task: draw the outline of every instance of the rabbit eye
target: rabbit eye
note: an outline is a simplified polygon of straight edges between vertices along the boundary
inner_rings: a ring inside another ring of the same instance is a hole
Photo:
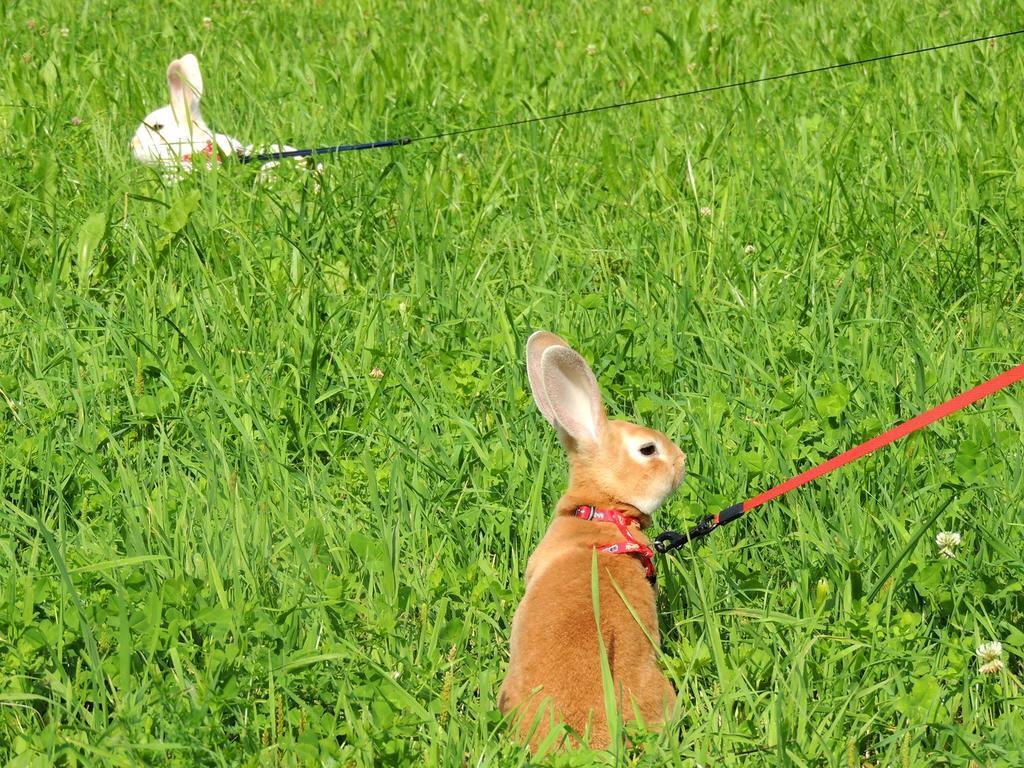
[[[158,132],[162,130],[165,126],[163,124],[155,123],[148,126],[151,130]]]
[[[656,444],[652,442],[653,443],[648,443],[640,447],[640,453],[645,456],[654,456],[657,452],[657,448]]]

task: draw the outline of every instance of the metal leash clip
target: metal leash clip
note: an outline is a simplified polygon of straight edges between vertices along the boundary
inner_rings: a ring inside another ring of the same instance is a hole
[[[747,511],[745,507],[748,503],[740,502],[724,509],[720,513],[707,515],[686,534],[674,531],[665,531],[654,540],[654,547],[656,551],[662,554],[681,547],[692,541],[696,541],[703,538],[719,527],[739,518]]]
[[[672,550],[680,548],[692,541],[696,541],[710,534],[719,524],[717,516],[708,514],[688,532],[684,533],[669,530],[661,533],[654,539],[654,548],[659,554],[664,554]]]

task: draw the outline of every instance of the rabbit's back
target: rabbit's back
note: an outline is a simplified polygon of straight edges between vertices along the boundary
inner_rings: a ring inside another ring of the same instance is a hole
[[[515,614],[512,629],[509,671],[498,702],[504,715],[514,710],[518,728],[526,737],[539,710],[547,701],[554,709],[554,721],[563,722],[581,736],[590,721],[590,746],[600,748],[608,743],[601,665],[601,652],[594,612],[592,587],[593,547],[588,537],[583,540],[558,540],[557,528],[575,521],[557,519],[529,563],[526,593]],[[658,634],[654,591],[637,559],[598,553],[598,589],[602,639],[620,709],[626,718],[632,718],[633,701],[647,722],[660,722],[675,693],[657,666],[656,649]],[[550,713],[542,717],[530,741],[535,749],[548,733],[552,720]],[[643,626],[634,618],[627,601]]]

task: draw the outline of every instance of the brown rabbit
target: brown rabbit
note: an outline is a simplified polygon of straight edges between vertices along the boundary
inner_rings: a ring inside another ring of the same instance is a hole
[[[534,399],[543,416],[555,427],[569,461],[569,488],[556,505],[554,520],[527,564],[525,595],[514,616],[511,633],[509,670],[499,695],[499,707],[503,714],[512,713],[521,738],[537,751],[554,726],[563,723],[580,737],[590,725],[589,746],[601,749],[609,745],[609,729],[605,709],[599,645],[592,596],[592,567],[596,549],[601,634],[613,681],[617,707],[626,721],[640,717],[649,726],[658,726],[674,703],[675,691],[657,665],[659,638],[649,540],[641,531],[650,524],[653,511],[682,483],[686,455],[663,434],[631,423],[606,419],[596,378],[584,359],[555,334],[538,330],[527,342],[527,371]],[[633,616],[623,597],[643,625]]]

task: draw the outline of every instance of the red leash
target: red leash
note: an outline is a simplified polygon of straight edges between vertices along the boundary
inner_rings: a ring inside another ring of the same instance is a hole
[[[871,453],[883,447],[1024,379],[1024,364],[1021,364],[953,398],[948,401],[885,432],[744,502],[733,505],[716,514],[707,516],[688,533],[666,531],[659,535],[654,543],[655,550],[662,553],[681,547],[690,541],[702,538],[716,528],[740,517],[751,510]]]

